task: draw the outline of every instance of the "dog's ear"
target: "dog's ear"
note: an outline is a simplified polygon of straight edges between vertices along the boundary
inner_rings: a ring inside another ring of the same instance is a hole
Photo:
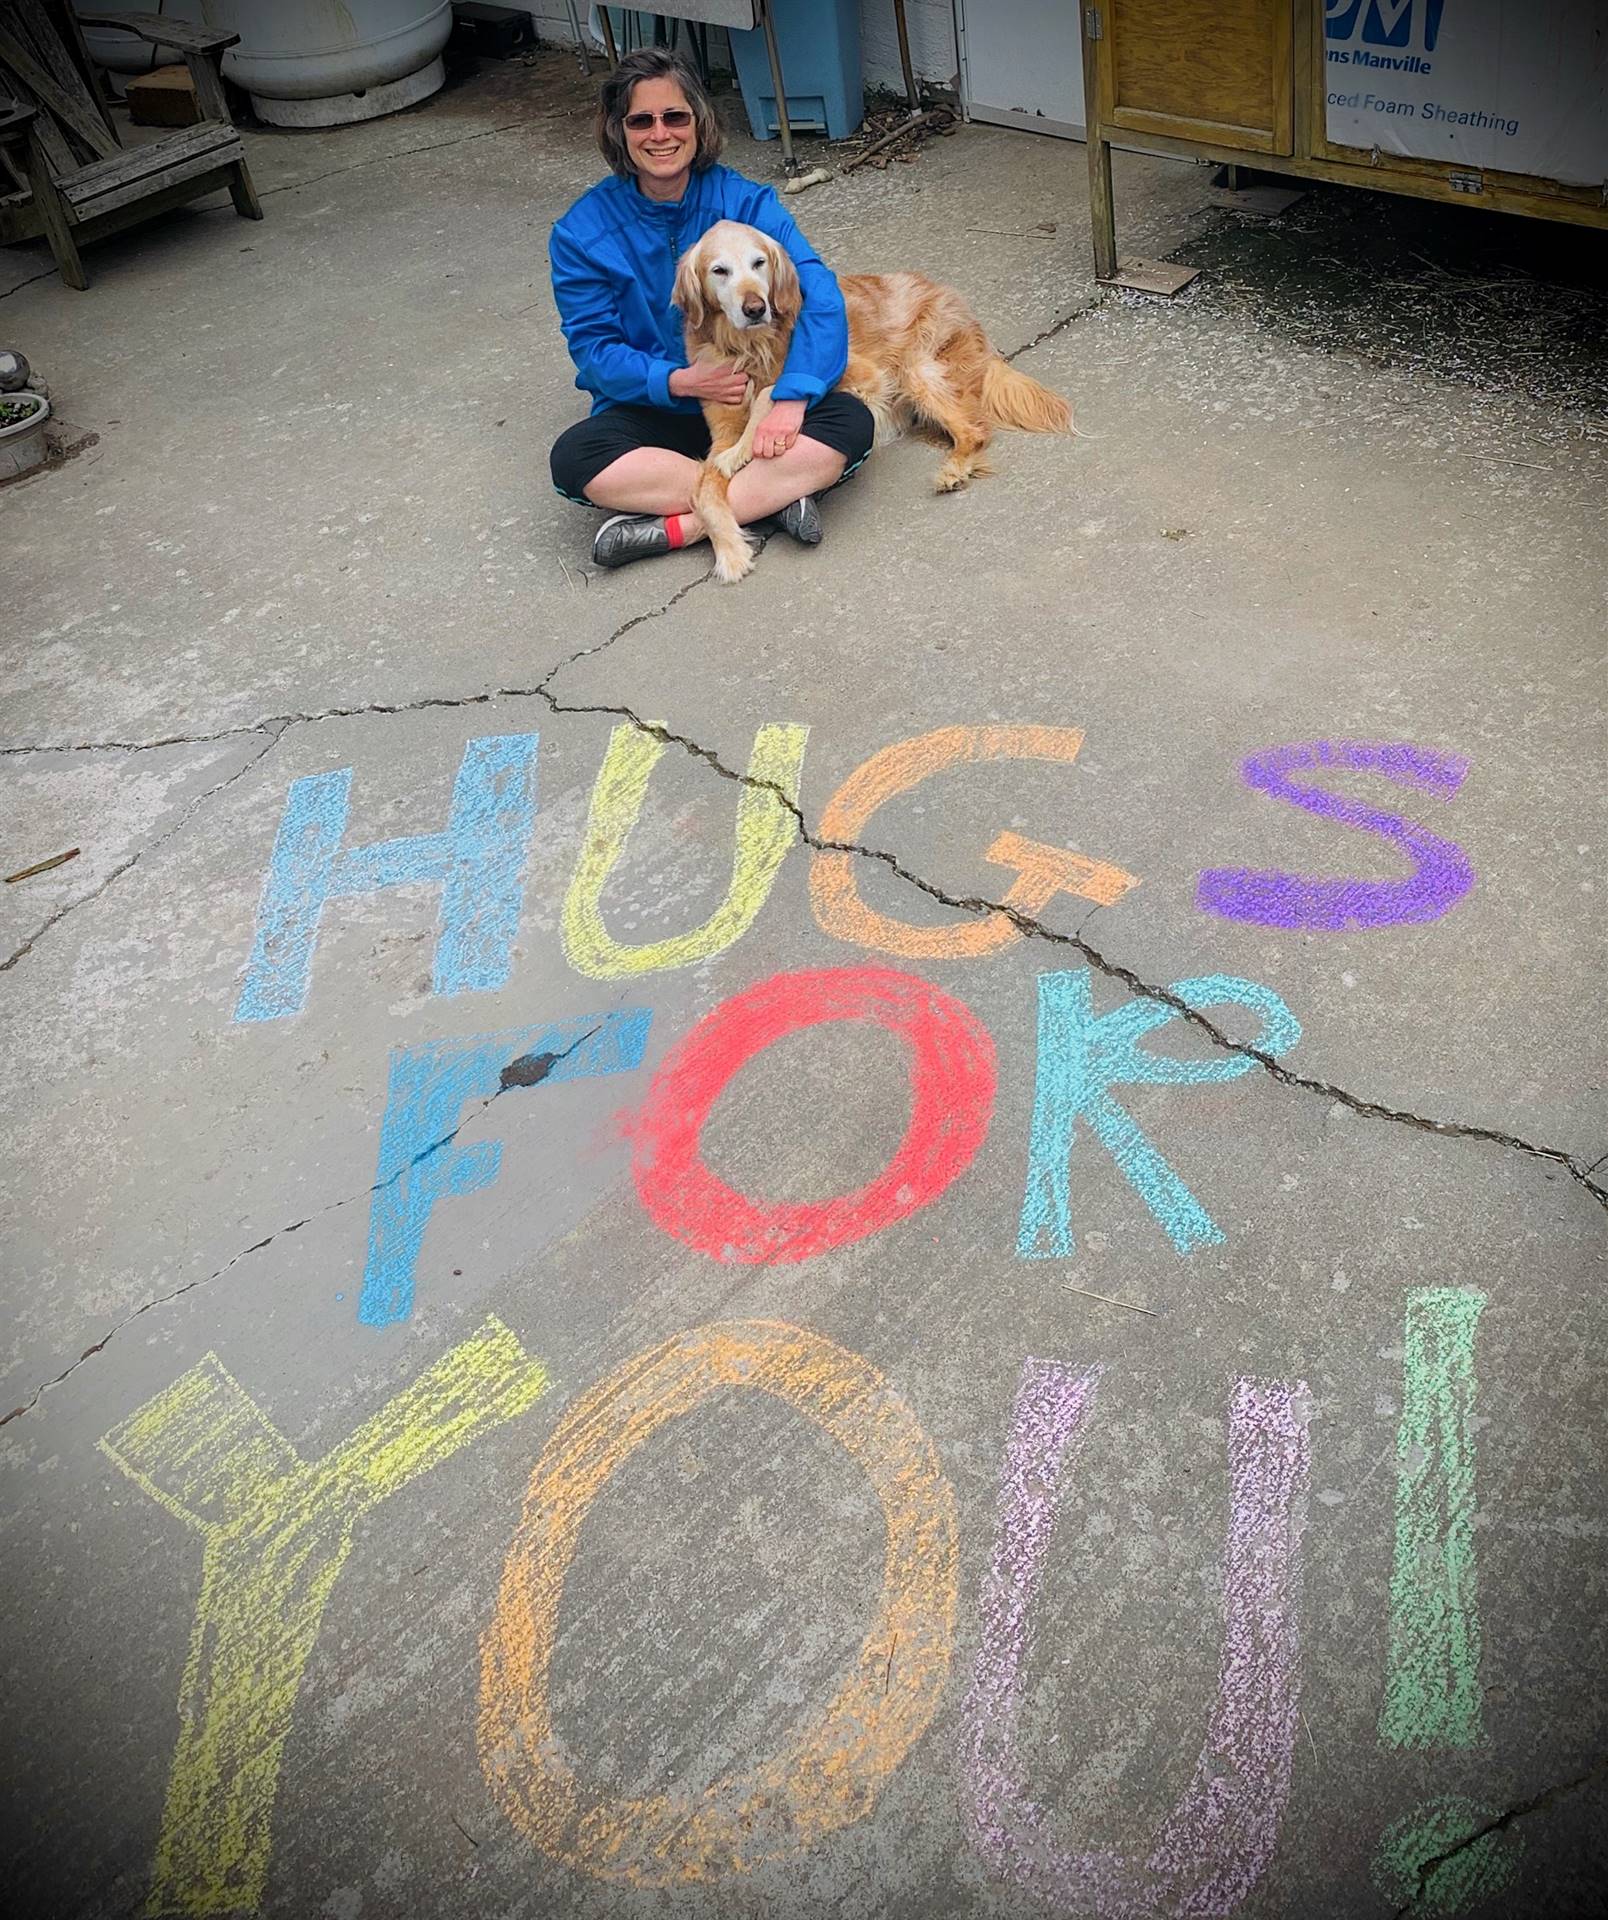
[[[789,324],[796,320],[802,308],[802,294],[796,269],[789,255],[779,244],[767,237],[766,248],[770,263],[770,295],[773,312],[780,323]]]
[[[701,326],[705,317],[705,306],[700,261],[701,243],[696,243],[683,254],[678,266],[671,301],[681,311],[688,326],[695,329]]]

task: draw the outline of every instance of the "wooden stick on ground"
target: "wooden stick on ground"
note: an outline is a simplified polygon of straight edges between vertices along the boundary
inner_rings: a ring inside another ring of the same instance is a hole
[[[79,856],[80,849],[75,847],[55,856],[36,863],[16,872],[5,876],[5,884],[13,884],[52,870]]]
[[[842,172],[847,173],[909,133],[925,125],[937,126],[951,122],[955,117],[954,110],[946,106],[939,106],[913,115],[843,164]]]

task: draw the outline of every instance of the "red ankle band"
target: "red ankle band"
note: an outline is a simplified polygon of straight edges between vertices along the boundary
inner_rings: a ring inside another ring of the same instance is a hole
[[[685,544],[680,515],[671,515],[665,517],[665,525],[670,548],[674,550],[682,548]]]

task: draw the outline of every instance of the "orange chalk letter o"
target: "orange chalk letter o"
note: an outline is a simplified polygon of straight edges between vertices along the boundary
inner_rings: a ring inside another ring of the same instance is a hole
[[[553,1859],[605,1879],[650,1887],[705,1880],[797,1852],[870,1813],[881,1787],[924,1732],[938,1707],[952,1658],[957,1576],[955,1502],[930,1443],[909,1408],[866,1360],[799,1327],[741,1320],[691,1330],[628,1362],[581,1397],[557,1429],[534,1469],[522,1517],[504,1568],[496,1615],[483,1641],[479,1737],[481,1765],[495,1797],[518,1831]],[[553,1723],[550,1683],[563,1587],[589,1507],[615,1471],[663,1426],[727,1387],[755,1389],[783,1402],[841,1445],[865,1472],[884,1510],[886,1538],[881,1599],[849,1677],[823,1711],[756,1767],[725,1776],[698,1796],[672,1792],[638,1800],[589,1795],[566,1763]]]

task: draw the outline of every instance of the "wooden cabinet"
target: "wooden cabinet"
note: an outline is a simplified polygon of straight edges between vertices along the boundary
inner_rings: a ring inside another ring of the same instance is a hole
[[[1104,42],[1099,70],[1101,119],[1104,125],[1130,133],[1226,144],[1246,152],[1289,156],[1294,149],[1294,82],[1290,0],[1097,0],[1088,10],[1087,31]]]
[[[1081,0],[1091,215],[1098,278],[1170,293],[1194,277],[1187,267],[1117,258],[1110,157],[1112,144],[1570,222],[1608,230],[1608,162],[1600,46],[1591,0],[1531,7],[1525,0],[1484,0],[1483,11],[1382,0],[1341,7],[1332,0]],[[1527,88],[1535,103],[1524,116],[1492,86],[1505,68],[1510,92]],[[1585,85],[1563,90],[1547,72],[1567,70],[1570,48]],[[1490,150],[1446,157],[1464,128]],[[1551,157],[1560,177],[1512,170]],[[1529,140],[1508,150],[1497,140],[1517,137],[1522,121]],[[1344,131],[1331,138],[1331,115]],[[1434,72],[1432,88],[1416,78]]]

